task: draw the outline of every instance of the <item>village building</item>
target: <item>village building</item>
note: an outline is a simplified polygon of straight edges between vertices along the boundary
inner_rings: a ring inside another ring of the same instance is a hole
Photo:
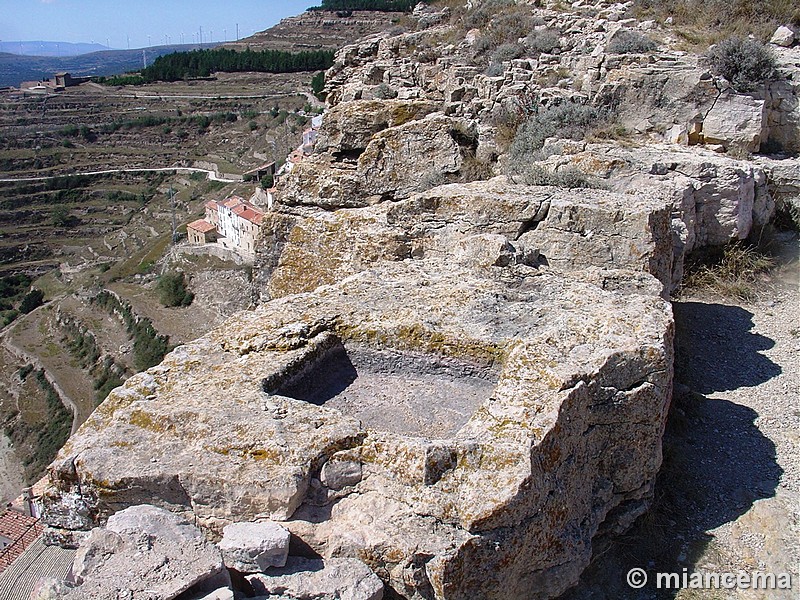
[[[254,256],[257,239],[264,214],[264,212],[251,203],[237,196],[232,196],[221,202],[210,201],[205,204],[205,217],[190,223],[187,227],[187,236],[190,244],[205,244],[214,242],[247,258]]]
[[[187,225],[187,236],[190,244],[201,244],[210,243],[216,241],[216,227],[212,224],[204,219],[199,219]]]
[[[245,181],[250,181],[254,180],[261,181],[266,176],[270,176],[274,177],[276,172],[276,165],[274,161],[271,161],[263,164],[255,168],[244,173],[243,177]]]
[[[302,142],[298,147],[289,154],[285,162],[277,172],[275,176],[279,177],[290,173],[297,164],[301,162],[308,156],[312,154],[314,146],[318,137],[318,133],[323,121],[323,115],[317,115],[311,119],[311,127],[304,130]]]

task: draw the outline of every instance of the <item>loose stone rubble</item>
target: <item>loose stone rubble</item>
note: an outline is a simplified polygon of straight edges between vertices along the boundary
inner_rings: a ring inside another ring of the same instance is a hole
[[[95,528],[80,544],[68,581],[41,579],[32,596],[32,600],[118,600],[123,597],[132,600],[233,600],[242,584],[233,581],[221,561],[222,555],[238,582],[246,581],[249,590],[273,599],[292,600],[381,600],[384,588],[379,578],[363,563],[354,559],[310,560],[292,556],[287,563],[289,532],[275,523],[233,523],[225,528],[224,537],[217,547],[205,540],[202,531],[174,513],[151,505],[136,505],[110,516],[105,527]],[[243,580],[242,573],[252,573]]]
[[[69,600],[89,599],[98,600],[116,600],[122,597],[133,599],[151,598],[168,600],[203,584],[210,585],[211,589],[231,584],[219,550],[204,538],[200,530],[178,515],[154,506],[143,505],[129,507],[110,516],[105,526],[93,529],[80,545],[71,572],[71,581],[64,583],[53,582],[42,586],[38,593],[40,598],[54,597]]]
[[[290,534],[286,529],[274,522],[267,522],[255,523],[246,522],[227,525],[223,531],[223,537],[218,546],[222,552],[225,566],[241,573],[251,573],[264,571],[271,566],[280,567],[284,566],[288,555]]]

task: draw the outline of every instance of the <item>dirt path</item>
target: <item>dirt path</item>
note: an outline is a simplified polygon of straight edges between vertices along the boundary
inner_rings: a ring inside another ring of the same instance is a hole
[[[238,182],[238,180],[222,178],[215,171],[206,169],[191,167],[160,167],[158,168],[134,168],[112,169],[82,172],[59,175],[30,177],[10,178],[0,178],[0,183],[30,182],[47,180],[73,176],[89,176],[110,174],[123,173],[171,172],[190,173],[200,172],[207,174],[209,180],[230,183]]]
[[[597,562],[588,569],[579,586],[564,595],[564,600],[671,599],[797,600],[800,596],[800,356],[800,269],[797,262],[798,244],[796,235],[787,245],[787,261],[764,288],[762,299],[748,304],[717,297],[690,296],[673,303],[676,325],[676,355],[675,392],[664,442],[664,462],[657,486],[654,508],[625,535],[610,544],[601,542],[596,549]],[[689,573],[761,572],[793,574],[793,590],[656,589],[656,573],[683,573],[684,568]],[[643,590],[633,591],[625,581],[631,568],[645,568],[650,578]]]

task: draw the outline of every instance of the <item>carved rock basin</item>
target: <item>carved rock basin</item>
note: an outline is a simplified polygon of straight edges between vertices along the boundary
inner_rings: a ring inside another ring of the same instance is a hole
[[[657,296],[661,286],[650,275],[592,270],[565,275],[519,266],[473,270],[420,260],[377,267],[311,293],[287,296],[238,315],[204,337],[173,351],[160,365],[134,377],[113,392],[67,444],[51,468],[46,513],[51,538],[70,544],[115,511],[145,502],[189,514],[214,533],[230,522],[268,518],[283,520],[301,546],[323,556],[358,556],[403,598],[545,598],[573,583],[590,558],[592,538],[598,530],[625,526],[646,508],[661,458],[660,443],[671,390],[672,322],[669,305]]]
[[[357,419],[368,429],[406,435],[416,435],[427,438],[444,438],[453,436],[469,419],[473,413],[491,394],[497,381],[497,373],[486,367],[455,358],[389,349],[376,350],[366,346],[343,344],[339,338],[332,335],[329,344],[312,358],[300,371],[278,382],[278,387],[264,391],[336,409]]]

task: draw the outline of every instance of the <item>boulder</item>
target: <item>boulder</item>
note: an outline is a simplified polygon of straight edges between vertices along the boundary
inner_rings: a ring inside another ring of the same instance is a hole
[[[221,551],[226,566],[241,573],[251,573],[264,571],[270,567],[283,567],[288,556],[290,535],[288,530],[277,523],[271,522],[241,522],[228,525],[223,529],[223,537],[218,546]]]
[[[436,104],[429,101],[371,100],[341,103],[326,111],[316,148],[320,151],[327,151],[335,154],[344,153],[359,153],[365,149],[374,135],[382,130],[422,118],[437,109]]]
[[[340,460],[328,460],[321,469],[320,478],[322,484],[331,489],[337,491],[349,486],[353,486],[359,483],[362,479],[362,466],[360,462],[351,460]]]
[[[782,25],[777,28],[770,39],[770,43],[782,47],[789,47],[795,42],[795,31],[788,26]]]
[[[183,518],[169,511],[152,506],[133,506],[109,517],[107,527],[94,529],[81,544],[75,557],[72,572],[75,587],[71,587],[56,597],[66,600],[90,598],[98,600],[116,600],[121,597],[146,597],[155,600],[169,600],[209,581],[229,580],[219,552],[212,544],[206,541],[200,531]]]
[[[325,561],[291,557],[285,567],[278,569],[271,569],[269,573],[250,575],[245,577],[256,593],[270,596],[278,595],[287,600],[379,600],[383,598],[384,586],[380,579],[362,562],[356,559],[332,558]]]
[[[403,198],[442,182],[442,176],[458,172],[463,162],[460,144],[469,145],[475,133],[456,119],[434,114],[423,119],[385,130],[375,135],[358,159],[358,170],[364,178],[362,195],[369,196],[388,196],[396,199]]]
[[[47,578],[41,578],[35,585],[30,595],[30,600],[59,600],[67,594],[75,586],[67,582],[49,577]]]
[[[310,293],[285,296],[229,318],[223,326],[171,352],[160,366],[130,379],[99,406],[64,449],[51,469],[46,513],[79,493],[99,524],[123,505],[149,498],[151,503],[192,512],[198,522],[219,531],[226,522],[282,517],[284,525],[324,559],[369,557],[379,576],[406,598],[422,595],[448,600],[534,596],[539,599],[573,584],[591,556],[591,541],[598,527],[622,526],[646,508],[660,461],[660,442],[670,395],[672,363],[672,320],[669,306],[641,282],[643,274],[619,271],[608,277],[517,264],[473,269],[434,253],[429,258],[383,263]],[[348,479],[344,494],[322,497],[313,484],[328,461],[350,461],[361,464],[361,480]],[[82,589],[118,557],[156,573],[148,561],[115,551],[102,567],[87,573]],[[459,195],[454,185],[422,219],[434,222],[456,206],[444,200]],[[531,202],[524,215],[537,216],[542,202],[523,187],[508,202]],[[479,203],[463,216],[463,225],[495,220]],[[197,578],[173,572],[174,586]],[[181,544],[184,559],[202,543]],[[518,227],[518,221],[500,222],[497,231]],[[123,531],[123,551],[132,543]],[[214,570],[204,566],[197,579]]]
[[[734,149],[746,152],[757,152],[761,144],[767,137],[767,121],[765,117],[765,100],[756,99],[750,96],[738,94],[728,91],[718,98],[709,112],[707,112],[702,123],[702,135],[706,144],[719,144],[728,149]]]
[[[431,114],[424,118],[381,130],[370,138],[364,149],[358,153],[357,161],[347,160],[332,154],[315,155],[301,162],[278,184],[276,195],[282,204],[288,206],[314,206],[327,209],[363,207],[389,199],[397,200],[442,183],[443,179],[458,172],[463,162],[462,154],[472,144],[476,144],[474,131],[469,123],[439,114]]]

